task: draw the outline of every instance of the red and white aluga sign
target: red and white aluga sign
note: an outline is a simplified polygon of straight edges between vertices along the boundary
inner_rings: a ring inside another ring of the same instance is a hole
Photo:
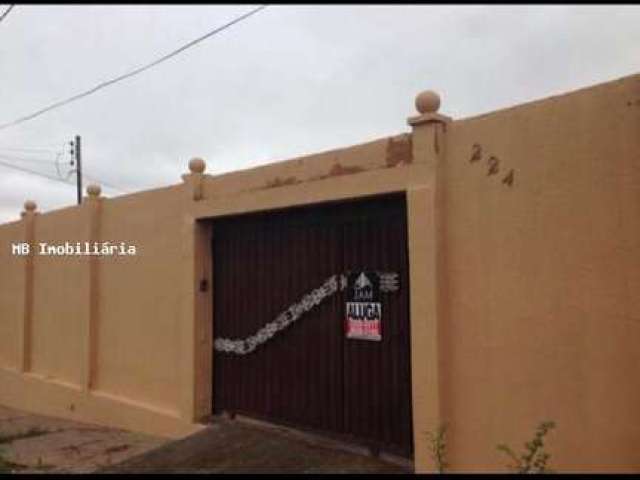
[[[358,272],[349,274],[347,280],[347,294],[345,328],[347,338],[354,339],[378,341],[382,341],[381,322],[381,306],[379,290],[379,280],[376,272]]]

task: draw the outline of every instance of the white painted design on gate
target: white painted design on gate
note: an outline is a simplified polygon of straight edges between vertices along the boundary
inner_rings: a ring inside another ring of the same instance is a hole
[[[307,294],[298,302],[292,305],[273,320],[264,326],[253,335],[243,339],[235,339],[219,338],[215,340],[214,347],[216,351],[241,355],[245,355],[253,351],[258,347],[295,322],[305,313],[317,306],[325,299],[339,291],[345,290],[347,283],[347,277],[343,274],[337,274],[331,276],[318,288]],[[380,292],[390,292],[398,290],[398,273],[377,273],[380,280]],[[363,273],[358,279],[362,285],[371,284]],[[360,281],[363,275],[364,279]]]

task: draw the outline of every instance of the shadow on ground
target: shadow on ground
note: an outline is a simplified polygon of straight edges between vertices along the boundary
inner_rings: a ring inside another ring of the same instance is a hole
[[[97,473],[274,473],[411,473],[408,469],[372,457],[321,446],[314,442],[292,436],[277,429],[260,427],[239,421],[219,419],[205,429],[186,438],[168,444],[110,467],[101,469]]]

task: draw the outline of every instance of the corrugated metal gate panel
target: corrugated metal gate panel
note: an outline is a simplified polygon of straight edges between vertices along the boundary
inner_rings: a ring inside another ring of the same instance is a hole
[[[349,436],[407,456],[412,452],[408,267],[404,194],[367,200],[218,219],[214,224],[214,333],[217,338],[246,338],[333,274],[362,270],[394,271],[400,274],[400,291],[382,295],[382,342],[346,339],[344,335],[344,294],[340,291],[301,317],[298,321],[250,354],[241,356],[214,352],[214,408],[217,413],[226,410]]]

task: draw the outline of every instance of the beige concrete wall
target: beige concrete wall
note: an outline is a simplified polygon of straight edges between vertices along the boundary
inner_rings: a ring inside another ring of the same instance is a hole
[[[24,285],[25,259],[11,254],[11,243],[19,243],[23,241],[24,229],[22,222],[14,222],[0,227],[0,268],[0,367],[19,369],[21,362],[19,345],[22,334],[24,294]]]
[[[176,412],[180,410],[179,400],[180,390],[176,388],[178,378],[180,324],[190,320],[181,316],[181,292],[179,286],[182,265],[180,226],[183,205],[177,192],[167,189],[103,201],[100,230],[101,241],[124,242],[138,247],[136,256],[101,257],[99,261],[99,287],[96,360],[96,373],[94,383],[96,389],[149,404],[156,407]]]
[[[412,164],[412,154],[411,135],[401,134],[353,146],[305,156],[268,165],[206,178],[204,185],[204,198],[214,199],[241,192],[267,190],[300,184],[305,182],[323,180],[334,177],[359,173],[369,170]]]
[[[35,413],[137,431],[172,438],[178,438],[199,430],[201,426],[188,423],[169,412],[152,408],[145,404],[129,399],[94,391],[86,391],[68,384],[29,373],[22,373],[7,369],[0,368],[0,404]]]
[[[87,295],[84,271],[84,259],[76,256],[49,256],[35,255],[34,260],[33,280],[34,284],[33,299],[33,311],[30,366],[34,373],[79,386],[82,384],[83,366],[84,312],[80,309],[84,305],[83,298]],[[38,215],[35,220],[35,235],[36,243],[43,242],[54,244],[84,240],[84,230],[82,211],[76,208],[67,208],[44,215]]]
[[[113,199],[86,198],[81,207],[71,207],[47,213],[28,214],[22,221],[0,226],[0,314],[0,403],[41,413],[66,417],[168,436],[180,436],[198,429],[191,421],[192,412],[184,409],[182,388],[176,387],[185,376],[180,370],[185,365],[183,358],[193,356],[193,347],[184,336],[184,325],[191,323],[184,317],[184,291],[178,287],[184,280],[182,247],[185,231],[178,227],[185,221],[184,187],[171,187]],[[31,255],[30,259],[12,255],[10,248],[12,242],[29,241],[28,231],[33,231],[33,241],[38,248],[40,242],[59,244],[92,241],[124,242],[137,248],[137,256],[88,257]],[[32,300],[25,300],[30,290]]]
[[[555,419],[558,429],[548,436],[553,465],[560,471],[640,471],[640,382],[636,374],[640,361],[640,148],[640,75],[471,119],[452,122],[447,131],[447,156],[445,166],[445,243],[446,271],[440,280],[445,284],[446,310],[443,320],[446,336],[442,343],[443,418],[451,423],[449,450],[452,464],[457,471],[498,470],[508,461],[494,447],[504,441],[519,449],[540,420]],[[487,156],[499,158],[499,174],[488,176]],[[516,172],[512,187],[500,182],[511,168]],[[482,159],[471,163],[475,143],[482,147]]]

